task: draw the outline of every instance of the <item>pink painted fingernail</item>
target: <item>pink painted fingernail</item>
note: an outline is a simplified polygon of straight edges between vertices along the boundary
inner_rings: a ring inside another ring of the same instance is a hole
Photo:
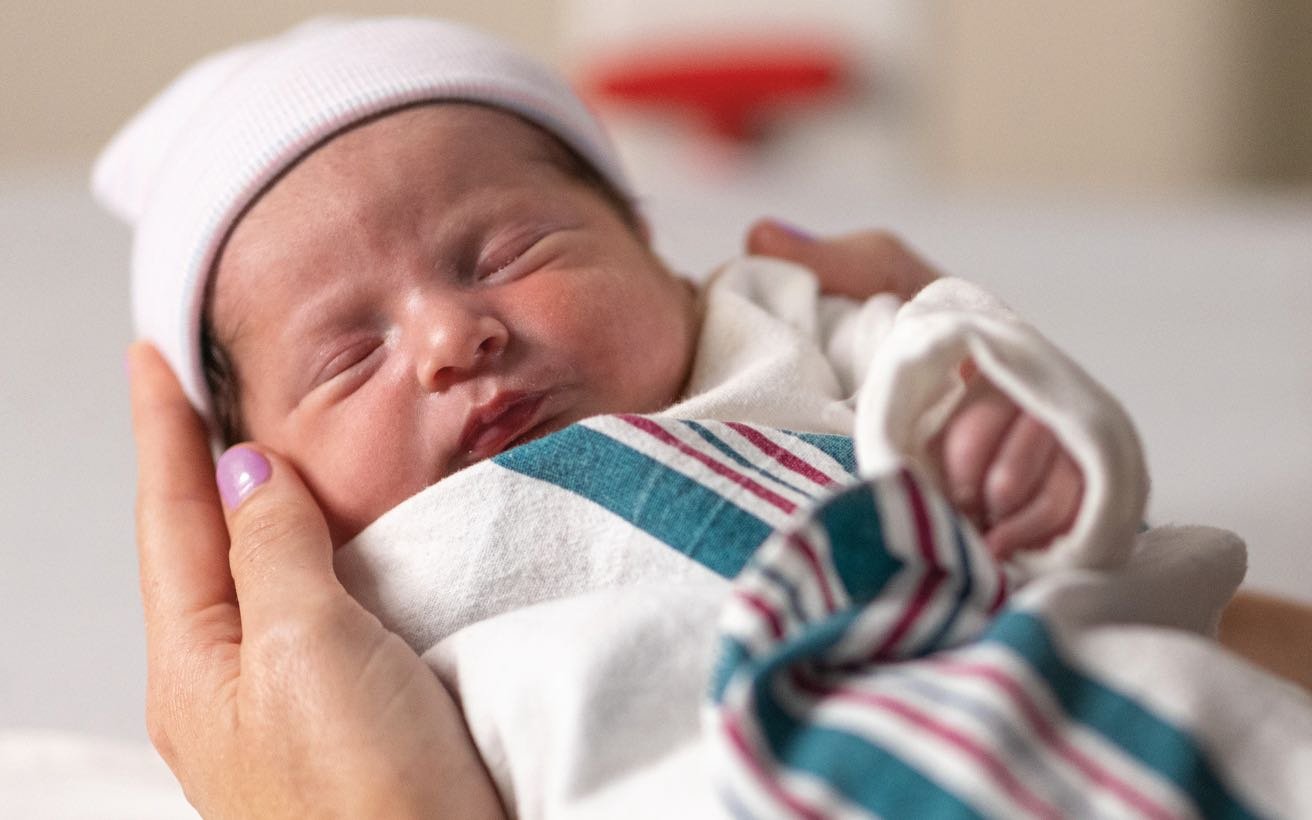
[[[811,242],[815,240],[814,234],[791,224],[777,219],[772,219],[773,224],[778,228],[795,239],[804,242]]]
[[[271,466],[267,459],[258,451],[242,446],[238,446],[229,449],[220,456],[216,464],[216,481],[222,500],[228,509],[236,509],[249,494],[268,480],[271,474]]]

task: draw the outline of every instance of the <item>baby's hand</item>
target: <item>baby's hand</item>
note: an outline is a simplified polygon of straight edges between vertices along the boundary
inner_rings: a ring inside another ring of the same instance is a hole
[[[978,527],[992,553],[1002,560],[1022,549],[1042,549],[1071,528],[1082,500],[1083,482],[1080,469],[1046,426],[1025,412],[981,374],[969,376],[966,396],[931,444],[949,497]]]

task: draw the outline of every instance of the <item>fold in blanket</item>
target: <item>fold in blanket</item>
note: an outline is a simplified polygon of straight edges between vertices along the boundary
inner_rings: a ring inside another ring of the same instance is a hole
[[[1299,777],[1312,766],[1312,707],[1304,695],[1228,655],[1204,637],[1244,573],[1243,545],[1230,534],[1198,527],[1137,532],[1148,488],[1141,454],[1129,420],[1089,378],[988,297],[965,283],[945,283],[904,307],[871,363],[857,404],[855,437],[797,432],[743,420],[610,415],[591,419],[456,474],[393,510],[337,555],[338,573],[353,594],[412,645],[459,699],[469,730],[508,808],[524,817],[921,816],[1312,815],[1312,786]],[[1073,532],[1037,561],[999,566],[926,478],[924,444],[955,398],[950,377],[965,355],[1056,431],[1085,471],[1086,499]],[[786,387],[736,384],[742,396]]]
[[[1114,572],[1052,573],[1020,589],[930,483],[906,470],[848,488],[817,507],[803,525],[772,537],[736,582],[723,615],[720,656],[705,721],[724,795],[742,817],[900,816],[1183,817],[1305,816],[1312,805],[1306,773],[1312,760],[1312,710],[1304,696],[1228,656],[1201,635],[1243,575],[1243,545],[1230,534],[1206,528],[1159,529],[1138,538],[1126,564]],[[1259,724],[1250,720],[1257,701],[1268,716]]]

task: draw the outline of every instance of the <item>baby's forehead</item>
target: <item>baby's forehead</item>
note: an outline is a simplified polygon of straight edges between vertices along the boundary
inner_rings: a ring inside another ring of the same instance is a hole
[[[469,102],[434,101],[402,107],[352,125],[313,148],[297,164],[324,153],[335,154],[344,171],[364,152],[375,151],[383,145],[418,145],[422,148],[416,156],[425,160],[441,158],[421,147],[442,139],[448,152],[453,145],[464,149],[469,153],[492,152],[500,162],[547,163],[560,166],[569,165],[577,156],[548,130],[510,111],[486,104]],[[481,169],[477,166],[464,169],[475,177]]]
[[[262,271],[334,265],[339,252],[353,253],[365,271],[389,248],[388,232],[394,232],[400,242],[413,231],[447,230],[447,223],[475,229],[483,236],[495,232],[499,225],[524,219],[527,211],[549,212],[575,181],[586,177],[580,161],[548,132],[508,112],[487,106],[461,102],[412,106],[385,114],[342,132],[311,150],[262,193],[237,221],[216,261],[209,300],[216,316],[245,315],[243,292],[259,284]]]
[[[420,175],[432,184],[457,187],[473,193],[483,187],[490,192],[510,182],[544,184],[588,179],[590,167],[551,133],[510,112],[482,104],[441,102],[407,106],[351,126],[308,150],[255,198],[235,223],[228,239],[250,231],[248,225],[273,218],[293,224],[322,215],[325,206],[344,205],[344,194],[354,189],[373,191],[390,186],[398,197],[426,197],[431,190],[411,184]]]

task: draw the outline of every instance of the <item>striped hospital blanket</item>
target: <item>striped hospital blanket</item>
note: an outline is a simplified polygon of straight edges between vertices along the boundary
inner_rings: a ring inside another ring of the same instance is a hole
[[[1077,573],[1087,578],[1043,579],[1022,590],[928,482],[905,470],[847,488],[818,506],[802,525],[771,538],[736,582],[721,621],[721,649],[705,719],[725,797],[740,817],[1312,817],[1312,702],[1243,666],[1189,629],[1203,624],[1179,611],[1135,598],[1198,594],[1211,599],[1239,545],[1223,532],[1198,528],[1151,534],[1131,561],[1123,573],[1144,575]],[[1148,683],[1143,689],[1110,672],[1128,656],[1142,667],[1128,678]],[[1270,708],[1266,727],[1245,725],[1255,712]],[[1117,658],[1098,656],[1110,640],[1123,643]]]
[[[731,422],[622,415],[591,419],[462,472],[402,505],[339,558],[339,571],[357,596],[416,647],[459,697],[472,733],[507,806],[524,817],[1083,817],[1312,816],[1312,708],[1306,698],[1224,653],[1204,636],[1243,573],[1243,547],[1232,535],[1204,528],[1161,528],[1139,535],[1120,568],[1031,572],[997,564],[929,482],[907,467],[859,480],[850,439]]]
[[[849,333],[806,335],[825,323],[780,308],[790,274],[776,269],[766,282],[746,277],[738,299],[709,311],[702,341],[716,354],[693,394],[661,415],[596,417],[455,474],[397,507],[336,554],[337,571],[351,593],[418,651],[458,699],[472,737],[508,809],[523,818],[867,817],[1312,817],[1312,704],[1305,694],[1226,654],[1207,636],[1244,573],[1244,545],[1231,534],[1199,526],[1139,530],[1148,494],[1148,475],[1133,425],[1110,394],[992,296],[960,279],[936,282],[889,318],[853,312]],[[918,470],[928,442],[959,394],[958,366],[967,358],[1023,408],[1049,426],[1082,469],[1085,492],[1075,523],[1048,549],[999,567]],[[824,371],[830,356],[852,371],[853,402],[837,394],[838,370]],[[852,435],[819,435],[778,429],[808,425]]]

